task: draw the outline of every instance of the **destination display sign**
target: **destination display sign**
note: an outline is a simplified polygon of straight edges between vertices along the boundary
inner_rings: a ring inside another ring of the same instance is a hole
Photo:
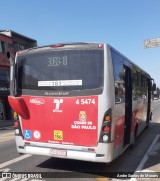
[[[144,40],[144,48],[149,48],[160,47],[160,38],[154,38],[152,39],[148,39]]]

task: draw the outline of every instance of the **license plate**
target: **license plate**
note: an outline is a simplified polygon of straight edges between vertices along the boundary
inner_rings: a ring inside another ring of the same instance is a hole
[[[53,156],[67,156],[67,150],[55,149],[50,149],[50,155]]]

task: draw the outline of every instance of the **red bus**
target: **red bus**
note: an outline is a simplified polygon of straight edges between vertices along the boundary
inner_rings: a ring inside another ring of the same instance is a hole
[[[153,84],[150,75],[144,71],[108,44],[88,43],[66,43],[34,48],[17,52],[15,62],[10,57],[11,67],[11,94],[8,99],[14,111],[15,132],[17,149],[18,153],[25,153],[70,159],[98,162],[110,162],[118,156],[129,146],[133,145],[136,138],[140,133],[150,122],[152,115],[152,100]]]

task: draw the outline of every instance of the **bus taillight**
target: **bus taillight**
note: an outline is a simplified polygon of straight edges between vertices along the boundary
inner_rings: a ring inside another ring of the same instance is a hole
[[[15,135],[19,135],[20,132],[19,129],[15,129]]]
[[[99,48],[103,48],[103,44],[99,44],[98,46]]]
[[[14,123],[14,127],[18,127],[19,125],[18,121],[15,121]]]
[[[65,46],[62,44],[54,44],[56,45],[51,45],[52,48],[57,48]]]
[[[110,131],[111,127],[111,123],[112,119],[111,114],[111,109],[109,109],[109,111],[108,109],[104,115],[104,118],[102,123],[102,127],[100,135],[100,142],[104,142],[104,143],[112,141],[111,140],[111,129]]]
[[[22,51],[19,51],[17,52],[18,56],[22,55]]]
[[[95,148],[88,148],[88,151],[95,151]]]
[[[103,129],[103,130],[105,133],[109,133],[110,129],[108,126],[104,126]]]
[[[17,112],[14,111],[13,115],[14,119],[14,123],[15,133],[16,136],[22,136],[21,125],[20,127],[19,117],[17,113]]]
[[[18,116],[17,112],[14,111],[13,115],[15,120],[16,118],[17,120]]]
[[[110,118],[111,119],[109,115],[106,115],[104,119],[105,119],[106,122],[110,122]]]
[[[103,141],[106,142],[108,141],[108,136],[107,135],[103,135]]]

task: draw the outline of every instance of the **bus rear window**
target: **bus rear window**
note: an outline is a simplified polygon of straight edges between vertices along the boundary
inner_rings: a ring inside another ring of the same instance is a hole
[[[103,50],[64,50],[62,51],[56,50],[48,52],[41,52],[18,57],[17,64],[17,73],[18,87],[19,89],[42,90],[77,90],[94,89],[102,87],[103,81],[103,63],[104,59]]]

